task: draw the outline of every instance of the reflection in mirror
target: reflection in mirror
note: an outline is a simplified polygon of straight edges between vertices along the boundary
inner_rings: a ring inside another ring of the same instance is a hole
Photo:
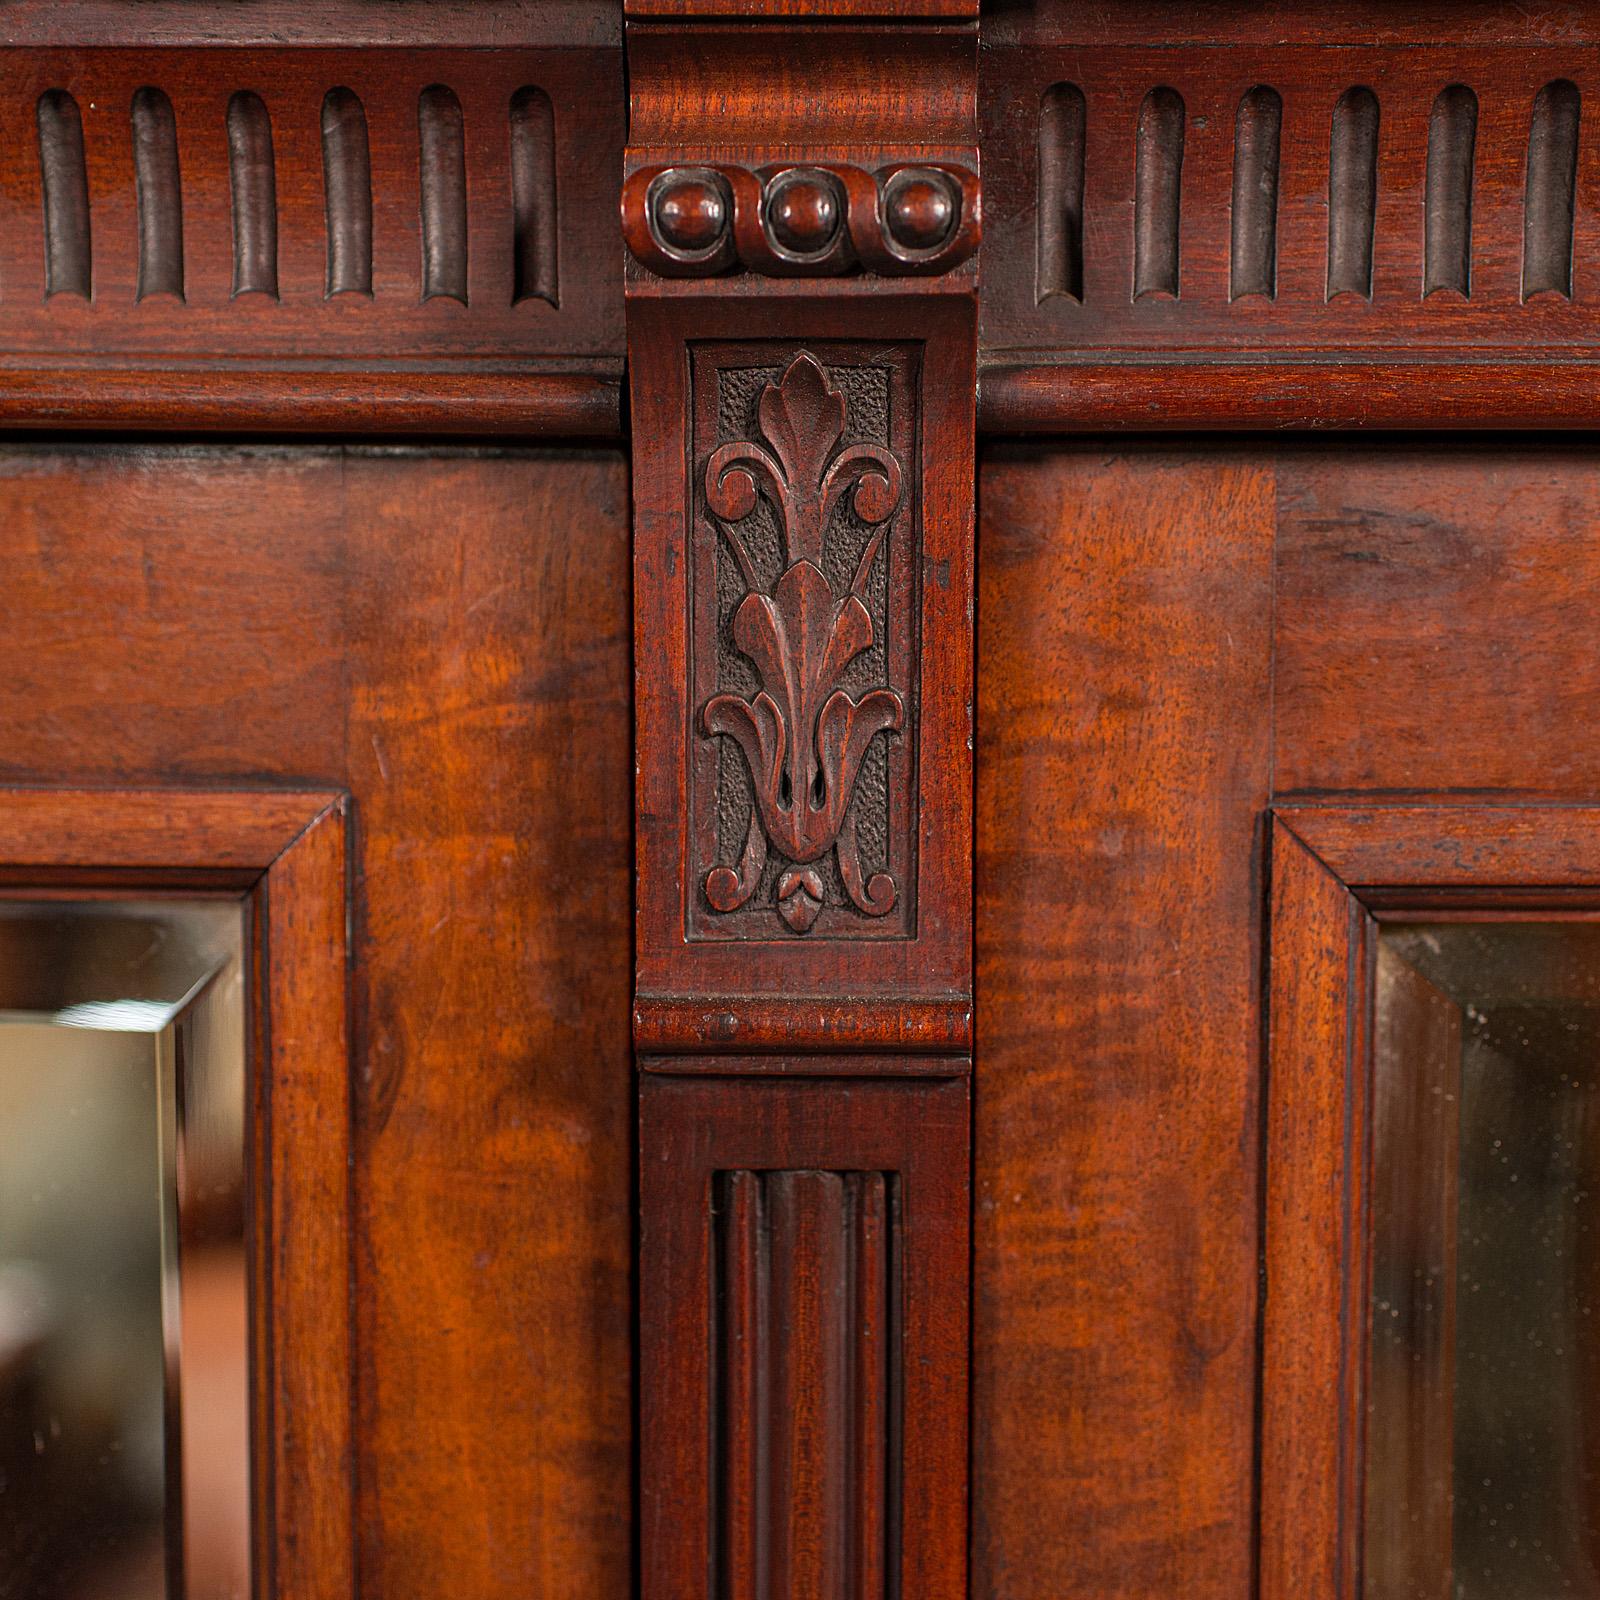
[[[250,1592],[244,908],[238,901],[0,903],[0,1594],[7,1600],[248,1600]]]
[[[1600,1204],[1600,926],[1590,921],[1386,924],[1378,948],[1372,1113],[1370,1330],[1367,1391],[1364,1600],[1592,1600],[1600,1595],[1600,1246],[1594,1215]]]

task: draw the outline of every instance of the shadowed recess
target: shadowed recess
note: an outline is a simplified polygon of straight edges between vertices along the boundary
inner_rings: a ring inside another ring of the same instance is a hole
[[[1181,175],[1184,154],[1186,113],[1183,98],[1169,87],[1157,87],[1146,96],[1139,114],[1136,139],[1135,252],[1134,299],[1154,296],[1179,297]]]
[[[1424,297],[1446,290],[1470,297],[1471,287],[1472,196],[1478,104],[1474,91],[1459,83],[1445,88],[1435,100],[1430,119],[1425,200],[1425,260]]]
[[[82,125],[78,104],[68,92],[49,89],[38,98],[36,112],[44,207],[47,297],[62,293],[77,294],[87,300],[91,295],[91,252],[90,211]]]
[[[132,99],[131,116],[139,242],[137,299],[164,293],[184,299],[184,274],[181,182],[176,123],[171,102],[162,90],[149,86],[138,88]]]
[[[1535,98],[1529,134],[1525,197],[1522,295],[1525,301],[1541,293],[1552,292],[1570,299],[1572,292],[1572,265],[1581,100],[1579,89],[1568,80],[1557,80],[1543,87]]]
[[[899,1539],[896,1427],[900,1364],[896,1246],[898,1202],[891,1177],[878,1172],[738,1171],[720,1174],[717,1190],[720,1465],[719,1595],[880,1597],[886,1595]]]
[[[261,97],[250,91],[238,91],[230,99],[227,112],[234,256],[233,295],[259,292],[278,297],[277,262],[277,218],[273,145],[269,114]]]
[[[1330,301],[1344,293],[1372,299],[1375,224],[1378,180],[1379,101],[1373,91],[1361,85],[1346,90],[1335,106],[1331,125],[1327,281],[1326,298]]]
[[[1084,258],[1083,209],[1085,184],[1086,104],[1082,91],[1072,84],[1062,83],[1048,88],[1041,100],[1038,148],[1038,225],[1036,303],[1058,295],[1082,302]]]
[[[456,94],[446,86],[434,85],[423,90],[418,104],[422,239],[422,300],[449,296],[464,305],[468,302],[468,246],[463,114]]]
[[[1241,98],[1236,118],[1232,210],[1230,301],[1252,294],[1276,297],[1276,232],[1283,105],[1280,95],[1270,87],[1256,86]]]
[[[335,87],[324,98],[321,115],[327,249],[326,296],[350,292],[372,295],[372,204],[369,141],[366,117],[360,98],[348,88]]]
[[[541,88],[531,86],[518,90],[511,101],[510,114],[514,265],[513,303],[535,298],[557,306],[557,215],[554,117],[550,99]]]

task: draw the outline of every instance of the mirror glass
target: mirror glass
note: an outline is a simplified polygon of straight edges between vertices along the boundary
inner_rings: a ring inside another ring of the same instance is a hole
[[[249,1600],[249,1441],[244,908],[240,901],[0,903],[0,1594],[8,1600]]]
[[[1364,1589],[1367,1600],[1549,1600],[1600,1597],[1600,1097],[1600,924],[1501,920],[1386,925],[1379,937],[1374,1038]]]

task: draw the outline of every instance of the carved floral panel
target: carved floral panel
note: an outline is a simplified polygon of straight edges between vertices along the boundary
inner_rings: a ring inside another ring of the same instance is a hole
[[[693,537],[691,584],[691,821],[686,881],[689,938],[905,938],[915,930],[916,526],[916,349],[905,346],[816,342],[805,346],[705,344],[694,349]]]

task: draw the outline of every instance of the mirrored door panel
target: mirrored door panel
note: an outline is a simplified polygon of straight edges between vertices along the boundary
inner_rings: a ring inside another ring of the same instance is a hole
[[[0,903],[0,1591],[19,1600],[246,1600],[250,1593],[249,1371],[246,1146],[245,914],[240,901]]]
[[[1383,925],[1377,943],[1372,1119],[1370,1333],[1367,1404],[1365,1595],[1371,1600],[1525,1600],[1600,1594],[1600,1231],[1600,924],[1495,920]]]

